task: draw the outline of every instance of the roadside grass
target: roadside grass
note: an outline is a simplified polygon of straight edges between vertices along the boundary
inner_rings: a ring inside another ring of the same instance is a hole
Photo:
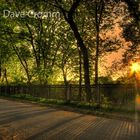
[[[32,103],[37,103],[43,105],[49,105],[53,107],[57,107],[66,110],[74,111],[87,114],[91,114],[99,116],[103,116],[105,117],[112,118],[116,117],[120,119],[127,120],[134,120],[134,118],[135,110],[133,109],[126,110],[125,106],[121,107],[118,107],[113,105],[109,102],[106,102],[102,103],[100,107],[99,107],[97,103],[92,102],[88,102],[72,101],[68,102],[63,100],[53,99],[48,99],[39,97],[35,97],[29,94],[14,94],[12,95],[6,95],[0,96],[5,98],[17,100],[22,101],[28,101]]]

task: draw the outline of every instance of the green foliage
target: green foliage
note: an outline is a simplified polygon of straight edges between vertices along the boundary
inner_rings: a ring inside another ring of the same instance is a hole
[[[65,104],[65,101],[61,100],[53,99],[48,99],[39,97],[35,97],[29,94],[15,94],[10,96],[13,98],[19,99],[26,100],[34,102],[42,103],[46,104],[44,103],[53,104],[59,105],[60,103],[60,105]]]
[[[40,84],[57,83],[61,80],[68,82],[78,83],[79,77],[79,51],[77,48],[77,44],[76,39],[69,25],[65,20],[63,16],[63,13],[59,7],[60,6],[69,12],[71,6],[73,3],[72,1],[56,0],[50,1],[38,0],[12,0],[12,2],[5,0],[0,0],[0,12],[2,15],[4,10],[9,10],[12,12],[32,11],[37,12],[60,12],[61,16],[60,19],[54,18],[49,18],[45,19],[41,18],[25,16],[24,18],[20,17],[8,17],[0,16],[0,67],[2,75],[4,75],[4,70],[7,69],[7,78],[10,83],[36,83]],[[99,26],[100,35],[98,39],[100,43],[99,48],[99,60],[104,55],[106,55],[119,49],[122,44],[120,44],[120,40],[116,38],[108,37],[105,33],[109,31],[113,31],[114,26],[116,26],[116,20],[122,11],[120,10],[122,9],[121,4],[117,6],[112,3],[104,3],[103,8],[101,21],[96,23],[96,11],[98,18],[101,14],[101,10],[102,4],[98,1],[81,1],[78,6],[73,16],[74,21],[77,27],[81,37],[88,51],[90,67],[90,79],[93,84],[94,78],[95,69],[95,64],[96,40],[97,26]],[[128,1],[124,1],[128,4],[128,8],[122,4],[126,10],[126,14],[123,19],[123,26],[124,30],[123,35],[127,41],[131,41],[133,45],[126,52],[126,57],[134,54],[138,54],[139,46],[139,25],[137,21],[139,13],[138,8],[138,0],[134,1],[130,0],[130,4]],[[98,79],[100,83],[109,83],[113,80],[109,77],[102,77]],[[131,20],[127,25],[125,19],[130,19],[129,11],[135,18],[135,20]],[[84,71],[83,67],[84,63],[83,61],[81,62],[82,68],[82,81],[84,81]],[[120,26],[119,20],[117,21],[118,28]],[[83,54],[80,58],[83,59]]]
[[[112,102],[110,101],[108,97],[106,97],[103,95],[101,95],[101,107],[105,109],[110,110],[114,107],[112,107]]]
[[[129,105],[125,105],[125,104],[121,107],[113,105],[108,99],[108,98],[102,96],[102,103],[100,107],[99,108],[98,103],[90,102],[77,102],[75,101],[67,102],[63,100],[54,99],[50,99],[38,97],[35,97],[29,94],[15,94],[11,95],[6,95],[4,96],[3,94],[3,97],[7,97],[9,98],[21,100],[28,101],[35,103],[39,103],[43,105],[49,104],[50,105],[58,106],[59,104],[59,107],[71,107],[77,109],[83,110],[85,114],[86,113],[105,114],[103,113],[107,112],[113,113],[122,112],[123,114],[126,113],[134,113],[134,103],[131,103],[129,109],[125,108]]]

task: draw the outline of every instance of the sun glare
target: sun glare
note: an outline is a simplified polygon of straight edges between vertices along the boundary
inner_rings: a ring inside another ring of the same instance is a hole
[[[135,71],[136,73],[139,72],[140,72],[140,64],[136,62],[134,63],[132,63],[131,70],[134,74]]]

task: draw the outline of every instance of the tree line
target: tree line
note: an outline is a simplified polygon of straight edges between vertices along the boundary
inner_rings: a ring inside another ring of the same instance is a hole
[[[91,99],[92,94],[90,86],[93,82],[96,86],[96,91],[98,94],[99,74],[99,66],[104,56],[117,51],[124,45],[119,38],[108,36],[106,33],[113,30],[117,23],[119,28],[123,29],[123,33],[119,36],[132,43],[125,50],[123,57],[122,63],[127,64],[128,60],[139,53],[139,37],[140,33],[139,14],[139,1],[127,0],[50,0],[19,0],[1,0],[0,5],[1,14],[4,10],[13,11],[10,17],[0,16],[0,21],[0,73],[1,83],[25,83],[30,84],[34,83],[41,84],[46,84],[53,83],[59,79],[63,79],[64,84],[67,85],[72,81],[79,84],[80,87],[84,82],[87,101]],[[14,14],[14,12],[20,13],[23,12],[30,11],[30,15],[34,13],[39,13],[35,16],[24,15],[23,18],[20,14],[17,18]],[[43,12],[53,13],[57,13],[57,15],[44,17]],[[116,19],[122,19],[117,22]]]

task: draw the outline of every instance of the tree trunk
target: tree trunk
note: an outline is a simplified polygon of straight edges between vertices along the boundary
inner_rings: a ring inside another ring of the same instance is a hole
[[[70,102],[69,95],[68,96],[69,92],[69,84],[67,80],[67,77],[65,72],[64,67],[62,69],[64,82],[65,88],[65,98],[66,102]]]
[[[89,101],[90,101],[91,97],[91,89],[90,85],[89,70],[89,62],[88,51],[86,47],[83,42],[83,39],[81,37],[79,31],[78,33],[78,29],[75,23],[76,22],[74,22],[72,17],[69,17],[67,20],[67,21],[69,24],[71,28],[74,33],[74,35],[77,41],[79,49],[80,49],[83,56],[83,60],[84,66],[83,64],[84,69],[84,73],[85,85],[85,90],[87,97],[86,95],[86,100]]]
[[[95,88],[98,102],[99,106],[100,104],[100,97],[99,93],[98,80],[98,68],[99,54],[99,27],[100,25],[98,23],[98,16],[97,11],[98,13],[97,8],[95,14],[96,12],[95,22],[96,20],[96,48],[95,61]]]
[[[27,77],[27,84],[31,84],[31,75],[29,73],[28,65],[26,60],[23,60],[25,64],[25,69]]]
[[[89,101],[91,100],[91,89],[90,85],[89,70],[89,60],[88,51],[79,32],[78,28],[75,22],[74,21],[73,16],[75,12],[81,1],[82,0],[77,0],[73,1],[73,3],[69,11],[65,10],[60,4],[57,0],[55,0],[56,5],[55,6],[60,9],[63,14],[65,19],[70,26],[72,30],[77,41],[78,46],[83,56],[83,60],[84,76],[85,88],[86,96],[86,100]]]
[[[38,56],[38,53],[35,46],[34,41],[34,39],[32,31],[29,25],[27,23],[26,25],[27,27],[30,35],[30,39],[32,40],[30,40],[33,50],[34,55],[36,62],[36,66],[38,70],[40,67],[40,55],[39,57],[40,53]]]
[[[7,74],[7,69],[5,67],[4,72],[4,77],[6,81],[6,85],[8,85],[8,81]]]
[[[0,78],[1,80],[2,72],[1,61],[0,63]]]
[[[99,107],[100,107],[100,102],[101,104],[100,97],[99,87],[98,78],[98,70],[99,56],[99,46],[100,40],[98,39],[100,39],[99,35],[100,31],[100,27],[102,16],[103,11],[104,7],[104,1],[102,0],[98,3],[96,1],[96,3],[95,7],[96,5],[95,14],[95,19],[96,33],[96,47],[95,62],[95,86],[97,98]]]
[[[18,49],[14,46],[13,45],[13,50],[14,50],[19,60],[25,71],[27,78],[27,83],[30,83],[31,77],[29,73],[28,65],[25,59],[21,57],[21,55],[19,53]]]
[[[99,106],[100,104],[100,97],[99,86],[98,83],[99,85],[98,80],[98,65],[99,61],[98,63],[99,59],[99,33],[97,30],[96,41],[96,52],[95,65],[95,88],[98,102]]]
[[[82,92],[82,60],[81,51],[79,49],[79,99],[81,102]]]

